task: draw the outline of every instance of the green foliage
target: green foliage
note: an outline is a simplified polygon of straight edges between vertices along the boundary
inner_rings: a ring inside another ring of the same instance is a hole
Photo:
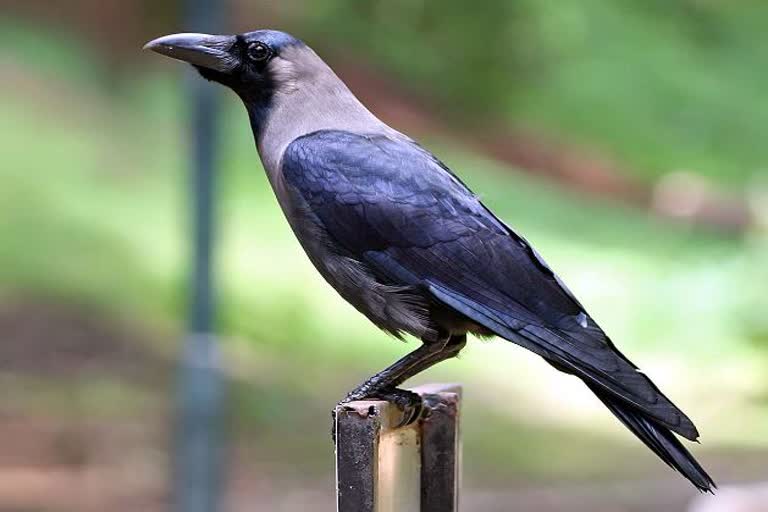
[[[755,0],[737,2],[681,0],[672,1],[596,0],[565,2],[554,0],[491,0],[473,8],[459,0],[389,1],[334,0],[313,4],[299,15],[310,41],[331,50],[341,47],[396,73],[417,92],[466,124],[468,116],[476,120],[499,118],[598,148],[610,154],[643,179],[653,179],[675,170],[693,170],[725,184],[741,184],[766,171],[763,139],[768,120],[768,106],[763,97],[768,87],[768,40],[762,35],[768,23],[768,5]]]
[[[486,114],[498,107],[498,100],[520,88],[511,87],[519,78],[520,72],[527,68],[540,48],[524,43],[530,30],[524,2],[491,2],[490,8],[476,8],[467,13],[467,3],[460,0],[428,0],[417,2],[404,0],[359,2],[354,0],[334,0],[317,4],[310,9],[304,22],[311,41],[317,41],[320,46],[344,45],[364,54],[379,66],[390,69],[428,93],[428,97],[451,105],[455,115]]]
[[[587,0],[577,3],[557,3],[557,9],[571,12],[574,28],[564,33],[567,41],[555,62],[534,88],[512,98],[508,112],[510,118],[582,143],[596,146],[613,155],[641,178],[654,178],[674,170],[690,170],[728,185],[742,184],[766,172],[762,140],[768,120],[768,105],[761,98],[768,85],[768,69],[763,64],[768,58],[768,44],[761,34],[768,20],[768,8],[762,2],[647,2]]]

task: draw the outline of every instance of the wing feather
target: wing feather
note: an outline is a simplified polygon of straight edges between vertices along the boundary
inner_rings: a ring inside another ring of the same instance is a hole
[[[463,314],[491,331],[536,353],[561,370],[577,375],[594,387],[653,418],[656,422],[692,440],[699,436],[691,421],[658,390],[615,346],[528,242],[496,218],[458,178],[431,154],[409,140],[336,131],[321,131],[297,139],[287,148],[281,165],[286,183],[303,198],[336,243],[381,278],[398,285],[415,286],[426,290],[437,300]]]

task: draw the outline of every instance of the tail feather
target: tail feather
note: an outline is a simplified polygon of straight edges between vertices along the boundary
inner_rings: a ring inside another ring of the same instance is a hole
[[[429,289],[436,299],[494,333],[539,355],[558,370],[581,378],[618,419],[650,449],[666,463],[684,476],[702,492],[711,492],[716,486],[712,479],[680,442],[675,433],[693,441],[698,438],[698,432],[689,418],[662,394],[660,390],[625,357],[614,346],[608,337],[588,315],[578,321],[580,328],[575,330],[544,325],[525,307],[514,301],[505,301],[504,297],[495,297],[496,304],[505,304],[503,309],[493,307],[450,288],[435,280],[429,280]]]
[[[712,493],[716,485],[712,479],[673,433],[667,428],[659,424],[640,411],[632,407],[597,387],[590,385],[589,387],[614,415],[649,448],[667,464],[680,473],[702,492]]]

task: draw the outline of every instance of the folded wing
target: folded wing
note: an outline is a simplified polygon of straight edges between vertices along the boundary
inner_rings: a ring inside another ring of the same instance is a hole
[[[646,415],[659,424],[693,441],[699,436],[692,422],[659,391],[615,346],[530,245],[497,219],[459,179],[431,154],[409,140],[336,131],[321,131],[297,139],[287,148],[282,162],[285,183],[303,198],[336,243],[366,265],[376,275],[392,283],[422,287],[437,300],[458,311],[502,337],[533,351],[561,370],[577,375],[605,397]]]

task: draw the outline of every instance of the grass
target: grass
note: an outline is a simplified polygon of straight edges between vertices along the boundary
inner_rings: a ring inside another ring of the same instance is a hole
[[[27,68],[12,53],[1,58],[16,80],[0,86],[0,155],[0,295],[37,294],[77,302],[102,313],[118,315],[174,336],[183,328],[187,247],[186,186],[183,134],[183,103],[176,95],[176,84],[164,76],[146,76],[112,96],[66,79],[51,81],[44,71]],[[764,373],[768,348],[767,299],[765,295],[767,241],[758,235],[744,241],[725,239],[647,217],[644,213],[571,195],[550,185],[435,140],[427,144],[445,159],[500,216],[529,238],[623,349],[690,409],[709,438],[724,444],[763,445],[766,416]],[[246,376],[247,385],[236,389],[237,416],[245,429],[258,429],[268,439],[281,438],[284,421],[313,426],[327,421],[327,407],[356,381],[377,370],[409,349],[381,334],[333,293],[310,266],[281,215],[257,158],[243,111],[229,96],[224,110],[218,208],[219,228],[216,258],[220,328],[239,375]],[[431,372],[421,380],[460,379],[466,383],[479,418],[484,409],[495,411],[484,421],[466,425],[471,464],[502,468],[511,460],[517,461],[513,469],[500,470],[499,477],[547,473],[546,462],[563,447],[565,472],[577,473],[593,439],[613,438],[619,451],[628,438],[588,395],[530,355],[498,342],[473,344],[463,357]],[[301,433],[303,446],[318,450],[310,459],[322,467],[327,433],[314,430]],[[520,441],[528,439],[532,450],[520,452]],[[550,436],[560,436],[561,443],[548,447]],[[286,398],[303,406],[286,410]]]

